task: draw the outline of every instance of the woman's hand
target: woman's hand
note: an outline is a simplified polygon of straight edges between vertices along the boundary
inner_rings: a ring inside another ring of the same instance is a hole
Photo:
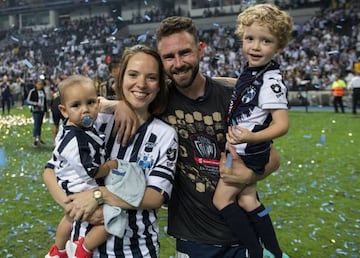
[[[65,203],[66,205],[65,210],[68,215],[74,220],[78,220],[87,221],[93,214],[96,209],[97,209],[98,205],[96,201],[93,197],[93,192],[92,190],[88,190],[83,192],[70,195],[65,199]]]
[[[100,225],[104,224],[104,222],[103,209],[101,208],[97,208],[94,212],[86,221],[91,224],[94,225]]]

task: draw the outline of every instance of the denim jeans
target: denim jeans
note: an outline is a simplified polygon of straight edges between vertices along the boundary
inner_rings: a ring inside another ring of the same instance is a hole
[[[192,241],[177,239],[176,242],[176,258],[193,258],[191,257],[201,258],[245,258],[247,257],[246,253],[246,249],[242,246],[236,245],[221,246],[219,245],[203,244]]]
[[[45,112],[41,111],[39,112],[37,111],[32,113],[33,115],[34,124],[33,131],[33,137],[36,138],[40,138],[41,134],[41,130],[43,122],[43,120]]]

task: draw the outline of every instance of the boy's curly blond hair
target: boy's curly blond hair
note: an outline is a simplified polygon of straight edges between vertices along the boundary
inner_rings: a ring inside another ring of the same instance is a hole
[[[251,26],[255,22],[263,26],[267,26],[274,36],[278,39],[279,49],[285,48],[291,38],[293,25],[293,21],[289,14],[281,10],[274,5],[270,4],[257,4],[246,9],[238,15],[237,20],[238,26],[236,30],[236,34],[241,38],[242,38],[244,31],[244,27]]]

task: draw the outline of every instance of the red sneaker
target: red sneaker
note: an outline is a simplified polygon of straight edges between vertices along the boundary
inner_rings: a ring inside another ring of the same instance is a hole
[[[67,252],[64,250],[62,250],[60,251],[55,244],[53,244],[49,252],[45,257],[46,258],[68,258]]]
[[[75,257],[78,258],[92,258],[93,252],[88,250],[85,250],[84,245],[83,247],[84,238],[79,238],[76,249],[75,253]]]

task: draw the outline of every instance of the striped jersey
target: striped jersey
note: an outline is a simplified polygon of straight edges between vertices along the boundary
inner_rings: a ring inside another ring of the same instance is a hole
[[[47,162],[46,167],[54,169],[59,184],[67,194],[79,192],[93,188],[99,185],[94,178],[99,169],[99,165],[105,162],[105,144],[103,139],[99,135],[94,127],[86,128],[81,128],[74,126],[66,126],[66,120],[56,139],[56,146],[52,154],[52,158]]]
[[[262,67],[250,67],[246,66],[237,81],[230,101],[229,110],[229,116],[228,121],[230,125],[238,125],[241,127],[246,128],[250,131],[255,132],[262,130],[268,127],[272,121],[271,110],[278,109],[288,109],[287,90],[277,63],[273,61],[267,65]],[[238,154],[241,155],[261,153],[267,151],[269,152],[271,141],[253,144],[245,143],[234,145]]]
[[[152,117],[139,128],[132,142],[125,146],[121,146],[112,135],[112,131],[114,124],[114,114],[108,114],[100,113],[96,121],[96,126],[100,134],[105,134],[106,151],[106,157],[109,159],[119,159],[132,162],[137,162],[145,173],[147,186],[159,191],[164,197],[166,203],[170,197],[173,185],[177,157],[178,139],[176,131],[171,127],[157,118]],[[159,228],[157,222],[157,210],[128,210],[129,223],[126,227],[125,234],[123,238],[112,236],[94,252],[94,257],[159,257]],[[75,241],[79,235],[84,235],[88,228],[84,227],[84,222],[82,227],[76,226],[73,235]]]

